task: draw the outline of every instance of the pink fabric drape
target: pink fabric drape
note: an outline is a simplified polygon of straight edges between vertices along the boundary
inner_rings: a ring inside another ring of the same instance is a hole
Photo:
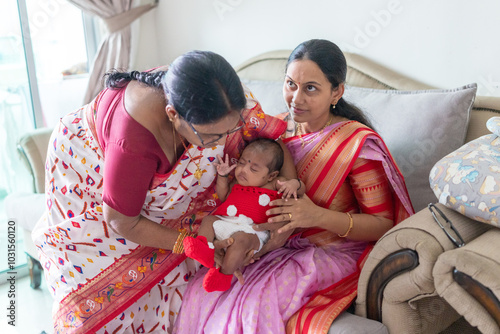
[[[83,103],[85,104],[91,101],[103,87],[101,81],[104,74],[109,70],[114,68],[119,69],[126,70],[129,66],[131,47],[131,31],[130,24],[136,19],[153,8],[157,6],[157,2],[132,8],[132,4],[134,0],[67,0],[71,3],[83,11],[92,15],[97,16],[103,19],[109,31],[109,35],[103,41],[98,50],[90,76],[87,89]]]

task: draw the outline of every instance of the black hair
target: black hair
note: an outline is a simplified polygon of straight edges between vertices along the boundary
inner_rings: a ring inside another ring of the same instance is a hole
[[[155,88],[163,89],[167,99],[167,103],[173,106],[180,116],[192,124],[206,124],[216,122],[234,111],[239,113],[246,107],[246,98],[239,78],[232,66],[221,56],[215,53],[207,51],[191,51],[177,58],[169,67],[167,71],[147,72],[134,71],[130,72],[111,71],[105,75],[107,88],[122,88],[133,79]]]
[[[337,88],[340,84],[345,82],[347,73],[347,63],[344,55],[338,46],[331,41],[319,39],[311,39],[300,44],[293,50],[288,59],[286,68],[294,61],[307,59],[315,62],[325,75],[332,85],[332,89]],[[373,129],[373,127],[371,123],[361,110],[341,98],[337,103],[335,107],[330,106],[330,112],[334,115],[344,117],[348,119],[357,121]]]
[[[284,153],[282,148],[280,144],[274,140],[267,138],[257,138],[249,143],[246,148],[252,147],[250,148],[259,149],[263,153],[267,153],[265,154],[272,157],[272,158],[268,165],[269,173],[276,171],[280,171],[283,165],[284,161]]]
[[[129,81],[136,80],[145,84],[148,86],[158,88],[162,88],[162,81],[164,74],[165,76],[166,71],[148,72],[142,72],[136,71],[126,72],[120,71],[116,69],[112,69],[104,75],[105,85],[108,88],[123,88]]]

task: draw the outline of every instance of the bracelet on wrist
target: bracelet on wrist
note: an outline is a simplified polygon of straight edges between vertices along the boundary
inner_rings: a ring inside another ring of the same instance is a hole
[[[301,189],[302,184],[302,180],[301,182],[300,178],[297,178],[297,180],[299,183],[299,188],[298,186],[297,191]]]
[[[176,254],[180,254],[184,253],[184,247],[183,242],[185,238],[189,235],[189,236],[193,236],[196,234],[194,233],[189,234],[187,229],[185,228],[177,230],[180,232],[175,243],[173,247],[172,252]]]
[[[217,172],[218,176],[227,178],[230,174],[229,173],[225,175],[223,175],[218,173]]]
[[[347,212],[346,213],[349,219],[349,226],[346,232],[343,234],[342,235],[338,234],[339,237],[344,238],[348,236],[351,231],[353,227],[353,218],[351,214]]]

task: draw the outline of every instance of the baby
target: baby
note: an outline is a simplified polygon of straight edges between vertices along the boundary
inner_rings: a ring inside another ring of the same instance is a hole
[[[305,186],[300,179],[294,179],[288,180],[283,177],[278,176],[284,160],[284,154],[280,145],[274,140],[262,138],[249,143],[243,151],[237,164],[230,167],[227,154],[225,161],[219,156],[216,165],[218,176],[216,186],[216,192],[223,204],[211,215],[204,218],[200,226],[197,237],[185,237],[184,242],[185,252],[187,256],[196,260],[206,267],[210,268],[204,279],[203,285],[206,291],[224,291],[230,288],[233,273],[240,268],[248,252],[255,250],[259,251],[269,238],[269,231],[255,231],[251,225],[268,222],[266,212],[269,208],[268,204],[273,200],[282,197],[286,199],[303,195],[305,191]],[[227,248],[221,268],[215,268],[213,243],[214,239],[222,240],[233,237],[234,242]],[[235,177],[232,182],[228,182],[228,177],[233,168]]]

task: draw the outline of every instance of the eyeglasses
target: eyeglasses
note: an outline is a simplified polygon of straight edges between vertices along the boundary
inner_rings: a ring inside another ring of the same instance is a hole
[[[436,222],[445,233],[450,241],[458,248],[463,247],[465,243],[459,232],[455,228],[450,220],[446,216],[442,211],[433,204],[429,204],[428,207],[433,217]],[[444,219],[446,226],[441,223],[436,214],[436,211],[441,217],[443,221]],[[456,235],[456,238],[450,234],[449,229]]]
[[[197,136],[198,138],[201,142],[203,146],[207,146],[215,143],[221,139],[222,137],[227,136],[240,130],[244,127],[245,127],[246,123],[241,114],[239,114],[240,120],[235,128],[232,129],[225,133],[219,134],[206,134],[198,132],[193,126],[190,122],[186,121],[186,122]],[[201,137],[203,136],[204,138]]]

